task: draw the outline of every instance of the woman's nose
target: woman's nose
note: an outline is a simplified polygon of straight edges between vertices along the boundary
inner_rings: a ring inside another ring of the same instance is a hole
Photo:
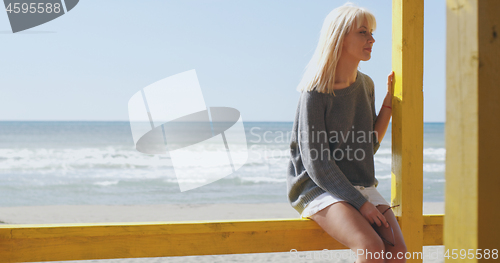
[[[368,41],[372,43],[376,42],[375,41],[375,38],[374,40],[373,36],[370,35],[370,37]]]

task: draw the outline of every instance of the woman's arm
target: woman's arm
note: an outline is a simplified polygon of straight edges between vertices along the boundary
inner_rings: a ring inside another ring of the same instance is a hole
[[[387,130],[389,122],[391,118],[392,114],[392,104],[393,88],[394,70],[388,75],[387,86],[388,90],[382,106],[377,117],[374,130],[375,130],[378,142],[380,143],[383,139]]]

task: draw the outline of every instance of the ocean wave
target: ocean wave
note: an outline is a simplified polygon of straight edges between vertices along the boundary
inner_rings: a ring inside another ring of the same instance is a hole
[[[446,153],[446,149],[444,148],[424,148],[424,156],[425,160],[444,161],[445,159]]]
[[[21,149],[17,150],[9,149],[0,149],[0,170],[29,170],[58,169],[67,170],[91,168],[127,168],[132,169],[138,167],[149,167],[168,166],[168,160],[159,156],[147,155],[134,151],[118,149],[109,147],[104,149],[94,148],[72,149]]]
[[[424,157],[430,159],[444,160],[446,153],[446,149],[444,148],[434,148],[430,147],[428,148],[424,148],[423,151]],[[392,149],[390,148],[379,148],[375,156],[380,155],[390,154],[392,153]]]
[[[391,175],[392,176],[390,173],[389,175],[377,176],[375,177],[378,179],[382,179],[383,180],[387,179],[391,179]]]
[[[113,181],[128,178],[175,178],[174,168],[169,155],[148,155],[127,147],[109,147],[97,148],[56,148],[50,149],[46,148],[0,149],[0,175],[13,174],[59,175],[76,178],[104,178],[100,181]],[[249,175],[276,174],[285,174],[290,159],[288,149],[259,146],[249,151],[248,160],[240,170]],[[425,172],[445,172],[444,156],[446,152],[444,148],[425,148],[424,152],[425,158],[423,168]],[[391,169],[392,156],[376,154],[374,158],[377,171],[384,174]],[[284,182],[284,179],[251,176],[244,180],[258,182]],[[197,169],[205,168],[217,171],[220,167],[216,165],[200,167],[193,163],[188,165],[195,173]],[[194,158],[201,155],[195,152],[188,152],[189,158]],[[391,153],[390,149],[383,149],[380,153]],[[377,177],[382,179],[385,177]]]
[[[117,180],[115,181],[101,181],[92,183],[95,185],[104,186],[114,185],[118,184],[119,181]]]
[[[109,148],[104,149],[89,148],[85,149],[23,149],[19,150],[3,149],[0,150],[0,171],[32,171],[49,172],[57,170],[69,172],[74,170],[93,169],[149,169],[154,168],[158,169],[162,168],[167,169],[172,169],[172,162],[168,155],[149,155],[134,151]],[[194,153],[192,157],[197,157]]]
[[[435,183],[444,183],[447,181],[444,179],[427,179],[429,180],[425,180],[427,181]]]
[[[443,163],[424,163],[423,171],[426,172],[445,172],[445,164]]]
[[[286,182],[286,178],[281,178],[263,177],[243,177],[242,176],[241,181],[245,182],[258,183],[284,183]]]
[[[390,148],[379,148],[376,153],[376,155],[390,154],[392,153],[392,149]]]
[[[0,171],[51,171],[58,170],[67,171],[87,169],[139,169],[162,168],[172,168],[172,160],[168,154],[162,155],[152,155],[144,154],[133,149],[127,148],[105,147],[107,148],[54,149],[47,149],[43,148],[33,149],[0,149]],[[290,158],[287,150],[273,149],[264,147],[259,150],[255,149],[248,151],[248,159],[245,165],[251,166],[272,165],[286,165]],[[188,158],[195,160],[203,157],[207,155],[221,154],[221,152],[209,149],[211,147],[196,149],[185,153]],[[196,162],[194,162],[188,165],[196,166]],[[244,154],[240,152],[234,152],[233,154],[240,154]],[[223,152],[224,158],[227,153]]]
[[[390,166],[392,162],[392,157],[381,157],[375,156],[374,161],[376,162],[374,163],[379,163],[384,165],[388,165]]]
[[[423,166],[423,171],[426,172],[445,172],[445,163],[441,162],[436,162],[438,163],[424,163]],[[378,159],[378,161],[376,158],[376,165],[377,165],[378,162],[380,164],[376,167],[378,172],[379,171],[391,170],[391,164],[390,160],[386,160],[382,159],[383,160]]]

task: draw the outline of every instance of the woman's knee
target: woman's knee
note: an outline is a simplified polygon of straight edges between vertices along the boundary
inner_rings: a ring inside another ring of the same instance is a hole
[[[363,260],[360,262],[369,262],[373,263],[384,262],[384,252],[385,246],[383,242],[380,238],[369,240],[367,239],[363,240],[363,241],[359,247],[355,251],[357,256],[362,258]]]

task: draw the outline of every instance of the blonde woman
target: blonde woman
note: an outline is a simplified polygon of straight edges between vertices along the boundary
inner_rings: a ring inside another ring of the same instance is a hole
[[[312,219],[332,237],[352,250],[357,256],[357,262],[405,262],[406,246],[399,226],[389,204],[376,189],[378,182],[374,174],[374,156],[386,132],[392,113],[392,83],[394,72],[389,73],[387,84],[387,93],[378,115],[375,110],[374,84],[371,78],[357,69],[360,61],[368,61],[371,57],[372,47],[375,41],[372,33],[376,26],[375,16],[365,9],[347,3],[333,10],[325,19],[317,48],[298,87],[301,94],[296,113],[290,145],[291,158],[289,163],[287,179],[287,190],[290,203],[303,217]]]

